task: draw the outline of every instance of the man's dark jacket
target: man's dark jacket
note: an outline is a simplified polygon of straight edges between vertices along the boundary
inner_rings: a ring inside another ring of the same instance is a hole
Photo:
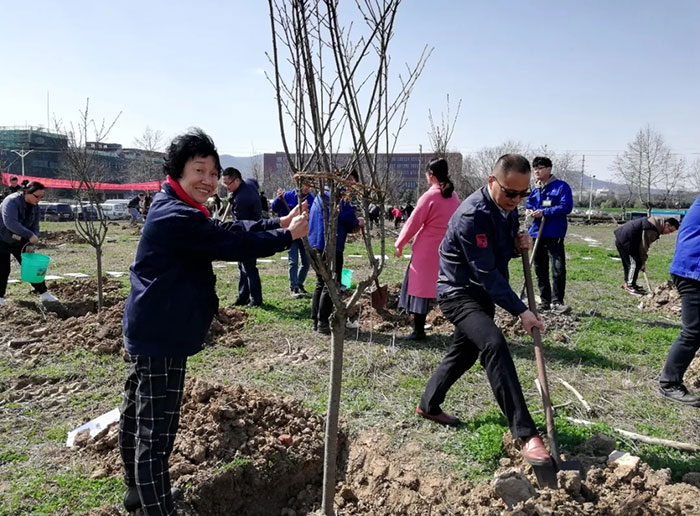
[[[447,231],[439,249],[440,265],[437,287],[438,298],[466,295],[479,301],[489,299],[515,316],[528,309],[510,287],[508,265],[511,258],[515,256],[514,241],[518,231],[518,222],[517,209],[504,214],[492,199],[486,187],[482,187],[464,200],[450,219]]]

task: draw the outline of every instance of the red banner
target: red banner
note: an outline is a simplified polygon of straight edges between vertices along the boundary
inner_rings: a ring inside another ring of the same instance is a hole
[[[37,181],[44,185],[46,188],[75,189],[79,188],[79,182],[63,179],[56,179],[30,176],[26,176],[2,172],[1,175],[3,185],[9,186],[10,182],[10,177],[17,177],[20,184],[23,180],[33,181]],[[129,191],[159,191],[162,183],[161,181],[152,181],[150,182],[121,184],[97,182],[93,184],[96,190]],[[82,189],[86,189],[86,185],[82,185]]]

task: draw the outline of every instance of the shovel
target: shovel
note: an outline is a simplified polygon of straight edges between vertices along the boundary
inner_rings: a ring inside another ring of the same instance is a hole
[[[380,286],[378,279],[379,278],[375,278],[375,284],[376,286],[375,290],[371,292],[371,305],[375,310],[380,311],[384,310],[386,307],[388,296],[388,289],[387,285]],[[366,238],[364,226],[360,229],[364,240]]]
[[[549,392],[540,331],[537,327],[532,329],[538,377],[541,387],[541,393],[546,420],[547,433],[550,447],[550,453],[555,464],[532,466],[540,487],[557,488],[556,472],[563,470],[579,471],[582,479],[586,476],[581,462],[573,460],[565,461],[561,458],[557,433],[554,422],[554,417]],[[537,316],[537,311],[531,272],[527,249],[522,249],[522,258],[529,308]]]
[[[546,217],[543,216],[533,247],[532,255],[528,263],[529,263],[528,269],[531,268],[534,262],[536,253],[540,242],[541,236],[542,236],[546,220]],[[520,294],[520,299],[524,299],[525,292],[526,288],[526,285],[524,281]]]

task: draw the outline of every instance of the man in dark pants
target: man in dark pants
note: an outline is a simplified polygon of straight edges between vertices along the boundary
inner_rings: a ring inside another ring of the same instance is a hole
[[[645,295],[646,291],[637,285],[638,273],[645,270],[650,245],[662,235],[673,233],[679,228],[679,221],[673,217],[666,219],[652,217],[643,217],[629,221],[615,230],[615,243],[623,265],[624,279],[623,289],[632,295],[639,296]]]
[[[416,411],[418,415],[443,424],[456,425],[460,420],[442,411],[441,406],[451,385],[480,358],[499,406],[506,417],[513,437],[522,440],[523,457],[532,464],[539,465],[550,463],[551,459],[540,438],[527,408],[511,355],[504,337],[494,322],[495,303],[520,318],[524,328],[530,335],[533,327],[542,328],[542,322],[523,303],[508,284],[508,263],[520,249],[532,247],[528,234],[518,234],[517,204],[529,194],[530,166],[526,158],[516,154],[506,154],[498,159],[486,186],[469,196],[452,216],[440,248],[440,269],[437,286],[438,300],[442,312],[455,326],[452,342],[446,356],[428,383]]]
[[[660,393],[671,400],[690,406],[700,407],[700,397],[690,393],[683,383],[684,374],[700,348],[700,270],[697,266],[700,261],[700,197],[698,197],[685,216],[680,227],[676,242],[676,247],[670,271],[674,283],[678,289],[681,297],[682,330],[670,349],[660,380]]]
[[[229,209],[234,221],[257,221],[262,219],[262,209],[256,181],[252,180],[243,181],[240,171],[233,167],[228,167],[223,172],[223,182],[229,193]],[[249,307],[262,306],[262,290],[260,277],[255,258],[238,262],[239,274],[238,296],[234,304],[238,306],[246,305]]]
[[[571,309],[564,304],[566,281],[566,270],[564,241],[568,227],[567,216],[573,209],[572,191],[568,184],[552,175],[552,161],[546,157],[536,157],[532,163],[537,182],[526,202],[526,214],[534,219],[528,233],[536,239],[544,220],[544,227],[534,259],[536,273],[541,301],[540,310],[552,310],[559,313],[567,313]],[[552,286],[549,279],[549,264],[551,260]]]

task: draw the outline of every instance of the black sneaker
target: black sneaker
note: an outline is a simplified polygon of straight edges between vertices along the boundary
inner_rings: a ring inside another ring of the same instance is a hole
[[[537,307],[538,312],[550,311],[551,310],[551,306],[550,303],[546,302],[541,302]]]
[[[416,333],[415,331],[403,338],[403,340],[408,341],[422,341],[427,339],[427,336],[424,332],[420,333]]]
[[[249,300],[250,299],[244,299],[240,297],[239,297],[235,300],[234,305],[237,306],[244,306],[248,304]]]
[[[246,306],[249,308],[255,307],[259,307],[263,306],[263,305],[262,301],[257,302],[250,300],[252,301],[248,302]]]
[[[634,296],[640,297],[643,295],[639,290],[637,286],[633,285],[624,284],[622,287],[626,292]]]
[[[667,387],[659,386],[659,392],[662,396],[682,404],[696,407],[700,407],[700,397],[690,393],[684,385],[680,384]]]
[[[319,322],[317,326],[317,332],[324,335],[329,335],[331,334],[331,330],[328,322]]]
[[[307,295],[309,294],[305,289],[302,284],[302,286],[299,286],[297,290],[298,290],[299,293],[303,295]]]

